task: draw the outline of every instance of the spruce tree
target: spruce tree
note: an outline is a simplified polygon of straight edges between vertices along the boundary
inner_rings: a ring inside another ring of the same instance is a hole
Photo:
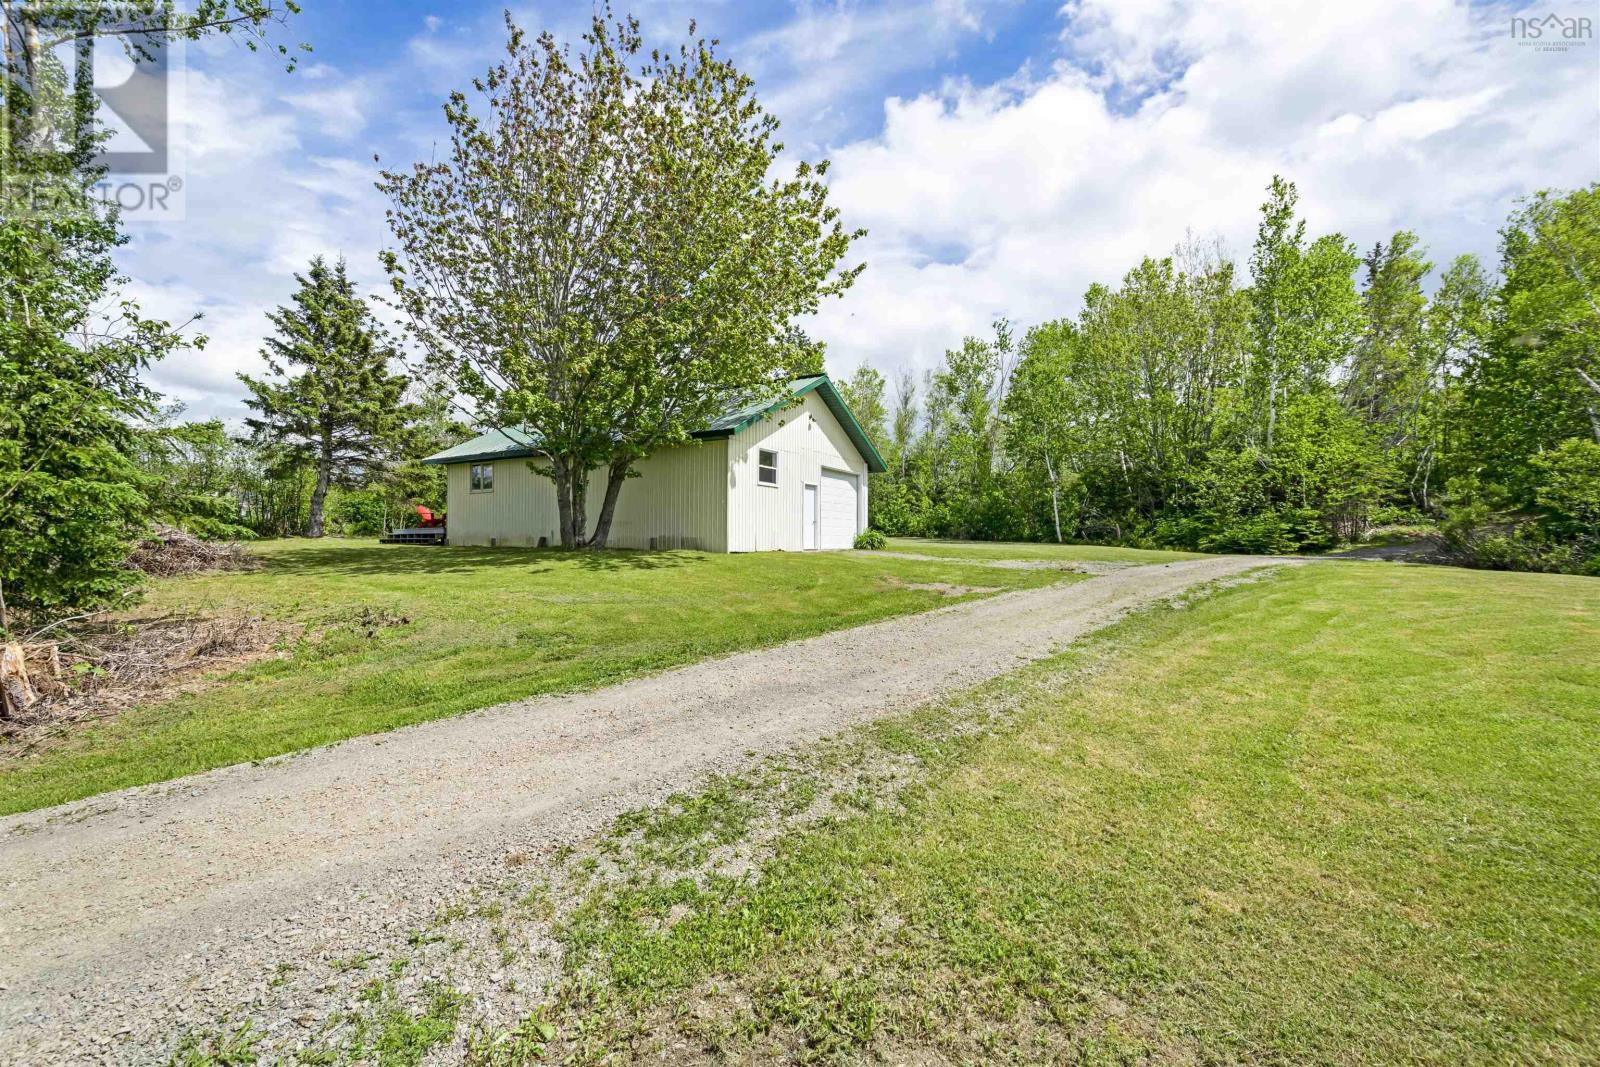
[[[246,402],[259,416],[245,419],[258,442],[276,450],[279,462],[309,464],[316,476],[305,536],[319,537],[323,535],[325,501],[331,485],[356,486],[384,469],[394,459],[412,409],[403,402],[409,379],[388,369],[394,352],[349,278],[342,258],[330,267],[322,257],[315,257],[306,275],[295,275],[299,287],[291,303],[268,315],[278,334],[265,340],[262,354],[272,373],[270,380],[238,375],[253,394]]]
[[[1345,404],[1376,428],[1390,448],[1400,447],[1413,436],[1412,418],[1420,395],[1429,388],[1431,367],[1425,338],[1427,299],[1422,286],[1433,265],[1424,258],[1416,234],[1401,229],[1387,245],[1379,241],[1365,258],[1366,277],[1362,300],[1365,328],[1352,353],[1341,384]]]
[[[113,604],[138,578],[122,563],[146,524],[146,487],[129,457],[134,435],[128,424],[149,414],[154,395],[139,380],[147,366],[188,342],[166,322],[144,316],[137,304],[123,296],[112,252],[124,241],[115,207],[96,196],[93,188],[105,173],[96,157],[107,136],[97,117],[91,66],[81,62],[70,71],[54,49],[63,40],[92,41],[99,4],[6,6],[0,64],[0,636],[12,630],[14,610],[33,621]],[[152,25],[151,42],[171,34]]]

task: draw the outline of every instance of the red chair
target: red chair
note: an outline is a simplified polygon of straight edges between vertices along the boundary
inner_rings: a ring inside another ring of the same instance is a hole
[[[445,526],[445,515],[435,515],[430,509],[418,503],[415,507],[419,521],[419,526],[423,528],[439,528]]]

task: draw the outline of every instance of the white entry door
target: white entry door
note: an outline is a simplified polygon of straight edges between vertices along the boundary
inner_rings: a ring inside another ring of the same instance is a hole
[[[821,472],[820,492],[819,547],[825,550],[852,548],[858,532],[858,484],[857,475],[827,470]]]
[[[806,483],[803,487],[803,531],[802,538],[804,550],[815,550],[817,546],[818,502],[818,485]]]

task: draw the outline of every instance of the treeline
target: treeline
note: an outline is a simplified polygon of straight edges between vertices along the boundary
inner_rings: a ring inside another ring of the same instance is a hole
[[[138,470],[150,475],[147,498],[152,519],[179,527],[208,540],[245,540],[306,535],[310,528],[320,474],[314,460],[247,434],[230,433],[222,420],[181,421],[181,409],[171,409],[151,426],[138,431],[135,447]],[[385,464],[344,475],[332,482],[323,497],[320,522],[324,533],[343,536],[372,536],[389,527],[414,523],[416,503],[443,511],[445,496],[443,469],[423,466],[412,456],[394,455]],[[441,435],[432,451],[445,446],[456,435]]]
[[[1482,566],[1600,572],[1600,186],[1530,198],[1506,223],[1497,278],[1469,255],[1437,272],[1415,234],[1404,230],[1362,254],[1341,235],[1308,236],[1290,182],[1273,180],[1243,277],[1217,246],[1188,242],[1167,258],[1144,260],[1115,286],[1091,286],[1079,315],[1044,323],[1017,339],[1004,321],[990,338],[969,338],[921,379],[905,371],[891,381],[865,366],[847,382],[847,394],[891,467],[871,488],[871,524],[889,534],[989,539],[1117,542],[1222,551],[1281,553],[1323,550],[1383,533],[1434,534],[1457,559]]]
[[[95,195],[105,135],[90,82],[43,60],[55,45],[110,32],[112,4],[75,4],[58,11],[19,7],[0,64],[0,265],[0,633],[121,602],[140,578],[126,564],[132,546],[160,520],[212,537],[374,532],[416,503],[443,504],[442,474],[414,461],[466,435],[450,406],[463,401],[484,425],[518,425],[545,443],[538,469],[556,488],[564,547],[604,547],[625,477],[642,456],[683,441],[732,400],[780,394],[785,376],[820,360],[820,349],[791,325],[846,291],[862,268],[848,253],[857,237],[828,203],[827,162],[801,162],[784,182],[769,180],[782,149],[747,77],[692,31],[671,54],[646,49],[635,22],[595,17],[577,56],[508,22],[506,52],[477,104],[450,99],[450,157],[382,173],[393,246],[382,253],[389,305],[425,371],[412,374],[340,263],[313,262],[272,320],[264,376],[243,378],[252,414],[238,435],[215,422],[182,422],[145,383],[154,362],[205,343],[190,327],[147,316],[127,294],[113,254],[125,240],[115,208]],[[1274,180],[1243,275],[1217,248],[1193,243],[1090,291],[1077,317],[965,342],[924,378],[858,372],[847,391],[892,468],[872,486],[872,523],[891,534],[1163,544],[1221,551],[1315,551],[1395,527],[1437,532],[1455,557],[1482,565],[1596,572],[1600,547],[1600,186],[1527,200],[1506,224],[1498,272],[1462,257],[1435,274],[1415,235],[1402,231],[1362,256],[1342,235],[1308,236],[1290,183]],[[256,0],[219,0],[188,16],[158,11],[146,40],[238,32],[259,43],[283,12]],[[587,499],[589,474],[610,471],[602,499]]]

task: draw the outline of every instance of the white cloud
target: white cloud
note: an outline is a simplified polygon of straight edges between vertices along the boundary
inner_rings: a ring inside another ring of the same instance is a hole
[[[282,98],[294,108],[307,113],[316,119],[321,131],[328,136],[346,140],[362,132],[367,123],[366,110],[372,95],[367,86],[360,82],[345,82],[329,89],[300,93],[288,94]]]
[[[1005,0],[935,0],[931,3],[896,0],[870,5],[840,0],[832,3],[800,2],[795,19],[736,43],[738,62],[754,76],[763,106],[785,123],[786,137],[800,140],[796,147],[809,148],[838,132],[846,120],[837,107],[841,102],[895,74],[937,66],[959,42],[982,31],[984,10]]]
[[[201,177],[236,170],[262,161],[276,159],[294,151],[300,145],[292,116],[266,110],[255,100],[237,91],[237,86],[192,67],[187,70],[183,90],[183,105],[173,117],[178,126],[174,140],[182,150],[189,175]]]
[[[1501,13],[1438,0],[1343,0],[1336,4],[1287,4],[1265,0],[1078,0],[1063,8],[1063,59],[1045,75],[1000,89],[957,85],[911,99],[886,101],[882,134],[833,149],[833,194],[847,224],[871,230],[858,252],[870,265],[851,293],[827,307],[812,327],[828,343],[834,371],[847,371],[864,359],[884,368],[930,365],[965,333],[982,333],[999,313],[1025,325],[1074,312],[1090,282],[1115,282],[1145,254],[1167,254],[1187,231],[1220,235],[1236,255],[1248,248],[1266,184],[1275,172],[1298,182],[1302,209],[1315,232],[1339,230],[1364,247],[1402,227],[1415,228],[1439,263],[1465,250],[1493,257],[1495,232],[1517,197],[1543,187],[1576,185],[1600,179],[1600,123],[1593,96],[1600,49],[1554,56],[1520,49],[1509,39]]]

